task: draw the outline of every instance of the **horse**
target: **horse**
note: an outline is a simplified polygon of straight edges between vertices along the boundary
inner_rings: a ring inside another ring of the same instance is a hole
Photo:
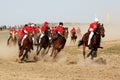
[[[77,38],[77,37],[76,33],[71,33],[72,35],[71,34],[71,39],[70,44],[71,42],[72,40],[74,44],[75,43]]]
[[[10,33],[9,37],[7,41],[7,45],[15,45],[17,42],[17,35],[13,33]]]
[[[24,58],[28,59],[28,52],[30,52],[32,48],[33,51],[33,42],[32,37],[33,39],[33,33],[32,32],[28,32],[28,36],[24,39],[23,44],[21,47],[20,49],[19,47],[20,52],[19,53],[19,57],[20,61],[22,61],[26,59]],[[20,39],[18,42],[18,45],[20,45],[21,41]],[[25,54],[24,52],[25,50]]]
[[[50,56],[54,58],[55,58],[60,51],[64,48],[66,41],[66,40],[68,36],[68,28],[64,28],[63,34],[58,34],[57,38],[53,43],[52,51]],[[66,34],[67,34],[67,35],[66,36]]]
[[[95,33],[92,38],[91,41],[90,46],[91,46],[90,50],[91,50],[87,56],[88,58],[91,54],[91,59],[94,59],[92,58],[97,57],[97,52],[98,48],[103,48],[101,47],[100,46],[101,40],[101,36],[104,37],[105,37],[105,30],[103,24],[101,24],[99,23],[97,28],[95,32],[93,33]],[[79,41],[78,46],[78,47],[82,45],[83,45],[83,54],[85,60],[85,53],[86,55],[85,48],[88,47],[87,42],[88,44],[88,39],[90,32],[88,32],[84,34],[82,38],[83,39]]]
[[[50,32],[50,29],[47,29],[45,30],[44,35],[41,39],[40,43],[39,43],[40,34],[38,38],[36,46],[37,46],[36,55],[38,56],[41,50],[43,48],[44,50],[41,55],[43,56],[47,54],[51,46],[50,45],[51,43],[50,43],[51,32]],[[36,57],[34,57],[36,59]],[[47,51],[45,52],[45,51]],[[48,49],[47,48],[48,48]],[[47,50],[46,49],[47,49]]]

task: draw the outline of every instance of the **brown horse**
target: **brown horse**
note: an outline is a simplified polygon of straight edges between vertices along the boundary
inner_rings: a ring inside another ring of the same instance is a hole
[[[64,28],[63,34],[60,35],[59,33],[58,36],[56,40],[54,41],[51,55],[50,55],[52,58],[52,55],[54,59],[60,51],[64,48],[66,41],[66,39],[68,35],[68,28]],[[66,34],[67,34],[67,35],[66,36]]]
[[[70,44],[71,42],[72,40],[74,44],[75,43],[77,38],[77,37],[76,33],[71,33],[72,35],[71,34],[71,39]]]
[[[20,52],[19,52],[19,59],[20,59],[20,61],[22,61],[25,60],[25,58],[28,59],[28,52],[30,52],[32,48],[33,49],[33,40],[32,39],[33,38],[33,33],[31,32],[28,33],[28,36],[24,39],[22,47],[20,48]],[[21,43],[19,39],[18,44],[20,44]],[[25,51],[25,54],[24,51]],[[22,57],[22,58],[21,57]],[[21,58],[21,59],[20,58]]]
[[[17,42],[17,37],[14,33],[10,33],[9,37],[7,41],[7,45],[15,45]]]
[[[91,50],[89,54],[87,56],[88,58],[91,54],[91,59],[94,59],[92,58],[97,57],[97,51],[99,47],[100,49],[101,36],[104,37],[105,35],[105,30],[103,26],[103,24],[99,24],[97,29],[96,30],[94,35],[91,40],[90,47],[91,45],[91,49],[89,50]],[[83,45],[83,54],[85,60],[85,53],[86,55],[85,49],[87,45],[88,41],[88,38],[90,33],[88,32],[84,34],[82,38],[83,39],[79,41],[78,46],[78,47],[82,45]]]

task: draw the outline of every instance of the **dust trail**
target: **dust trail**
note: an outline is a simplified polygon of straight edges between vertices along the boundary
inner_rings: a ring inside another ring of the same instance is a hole
[[[0,43],[0,59],[9,60],[15,60],[17,57],[19,50],[18,51],[18,46],[17,45],[7,46],[6,44],[6,40],[5,40],[1,42]]]

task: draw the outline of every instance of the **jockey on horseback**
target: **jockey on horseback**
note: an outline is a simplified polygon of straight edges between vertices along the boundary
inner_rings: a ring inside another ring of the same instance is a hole
[[[63,27],[63,23],[61,21],[57,27],[56,25],[56,29],[58,33],[58,34],[62,35],[64,30]]]
[[[25,38],[26,40],[27,37],[29,32],[30,32],[34,33],[34,29],[33,28],[34,24],[30,25],[28,25],[26,24],[21,30],[21,35],[23,35],[21,42],[21,45],[19,47],[21,48],[23,44]],[[34,38],[32,38],[33,42],[34,42]],[[33,43],[33,44],[34,44],[35,43]],[[33,47],[32,48],[33,50]]]
[[[94,34],[94,31],[97,29],[99,22],[98,18],[95,18],[94,22],[90,24],[88,31],[90,32],[88,40],[88,47],[91,48],[90,44],[91,42],[91,40]],[[99,47],[100,47],[100,46],[99,45]]]
[[[41,38],[45,35],[45,31],[48,29],[50,29],[49,25],[48,27],[49,23],[48,22],[44,22],[43,26],[41,28],[42,35],[41,33],[39,40],[39,44],[41,42]]]
[[[59,22],[59,25],[55,27],[55,31],[57,32],[56,37],[53,39],[52,43],[56,42],[55,41],[55,39],[56,41],[59,36],[65,37],[63,35],[64,28],[63,26],[63,22]],[[62,46],[63,49],[65,44]]]
[[[54,43],[54,42],[59,36],[57,35],[62,35],[63,33],[63,23],[61,21],[58,26],[56,26],[51,30],[53,34],[54,32],[56,35],[54,37],[52,42]]]
[[[12,28],[9,33],[9,36],[7,42],[7,46],[9,43],[9,41],[12,35],[13,39],[15,34],[16,35],[17,34],[17,30],[14,28]]]
[[[70,32],[71,32],[71,35],[76,34],[76,29],[73,27]]]

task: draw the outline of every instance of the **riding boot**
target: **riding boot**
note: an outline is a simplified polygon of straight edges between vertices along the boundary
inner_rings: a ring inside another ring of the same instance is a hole
[[[22,46],[20,44],[19,46],[19,50],[21,50]]]

